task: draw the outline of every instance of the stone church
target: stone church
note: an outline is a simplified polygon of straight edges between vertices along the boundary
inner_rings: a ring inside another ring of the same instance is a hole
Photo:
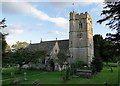
[[[93,57],[94,57],[94,53],[93,40],[92,21],[92,20],[90,16],[87,12],[83,13],[79,13],[72,11],[74,12],[70,12],[69,29],[69,39],[65,40],[57,40],[57,39],[53,41],[42,41],[39,43],[31,44],[31,42],[27,48],[34,51],[43,50],[47,51],[47,56],[45,60],[44,59],[44,63],[43,61],[38,61],[38,63],[33,64],[29,64],[28,67],[39,69],[41,69],[47,67],[52,68],[52,70],[62,70],[57,62],[57,55],[60,51],[67,55],[69,57],[68,60],[69,64],[72,63],[73,63],[79,60],[80,61],[82,61],[89,66],[91,62]],[[63,68],[65,68],[64,66]]]

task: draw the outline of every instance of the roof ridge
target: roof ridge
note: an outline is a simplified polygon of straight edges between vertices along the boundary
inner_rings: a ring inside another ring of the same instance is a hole
[[[56,42],[56,40],[50,40],[52,41],[43,41],[39,43],[30,43],[33,45],[42,43],[51,42]],[[61,41],[69,41],[69,39],[64,39],[60,40],[57,40],[58,42]]]
[[[52,42],[57,41],[55,40],[52,40],[48,41],[41,41],[44,42]],[[63,40],[56,40],[58,41],[66,41],[70,39],[61,39]]]

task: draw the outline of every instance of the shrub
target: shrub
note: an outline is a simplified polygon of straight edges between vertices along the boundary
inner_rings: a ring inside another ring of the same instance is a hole
[[[77,61],[71,64],[71,72],[70,70],[71,74],[71,75],[76,73],[76,70],[79,69],[83,68],[84,64],[85,63],[81,61]]]
[[[85,64],[81,61],[76,61],[74,64],[73,62],[71,66],[74,68],[82,68],[84,65]]]
[[[94,57],[92,63],[91,61],[92,71],[95,72],[100,72],[101,71],[103,67],[103,63],[101,59],[102,58],[96,57]]]

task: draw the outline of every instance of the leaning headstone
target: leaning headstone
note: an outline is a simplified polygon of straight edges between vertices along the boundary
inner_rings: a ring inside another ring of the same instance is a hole
[[[40,82],[37,80],[35,80],[32,84],[35,86],[40,86]]]

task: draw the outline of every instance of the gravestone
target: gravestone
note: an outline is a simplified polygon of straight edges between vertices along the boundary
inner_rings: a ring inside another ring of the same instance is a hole
[[[79,69],[77,69],[76,72],[72,77],[75,78],[93,78],[92,70]]]

